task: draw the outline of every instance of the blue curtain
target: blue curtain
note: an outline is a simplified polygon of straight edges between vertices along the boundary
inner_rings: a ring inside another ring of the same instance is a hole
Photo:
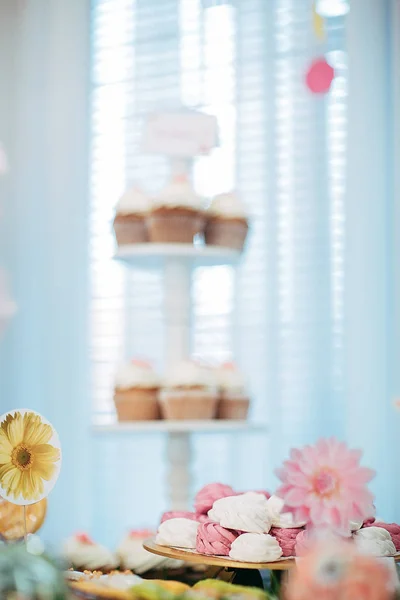
[[[88,347],[88,252],[89,60],[90,17],[87,3],[80,0],[26,0],[24,10],[19,3],[8,3],[0,19],[4,35],[0,35],[1,58],[10,50],[15,58],[14,71],[0,70],[0,91],[11,90],[7,104],[1,92],[0,135],[10,157],[11,173],[2,186],[4,206],[1,246],[3,260],[9,271],[19,312],[0,344],[0,413],[15,407],[30,407],[44,414],[58,428],[65,455],[60,480],[50,497],[50,509],[43,536],[54,543],[79,528],[97,533],[103,541],[116,541],[114,532],[135,524],[128,516],[155,515],[163,503],[161,479],[165,467],[160,458],[152,475],[156,486],[147,491],[149,475],[138,454],[133,463],[126,454],[143,451],[144,438],[131,442],[116,437],[94,440],[90,429],[90,365]],[[252,436],[239,448],[226,445],[227,478],[245,486],[269,473],[267,484],[273,485],[271,467],[285,455],[290,444],[315,440],[320,434],[337,433],[365,450],[365,462],[379,471],[374,486],[379,511],[385,519],[399,519],[396,453],[397,418],[391,403],[398,384],[394,360],[396,341],[393,336],[395,314],[394,291],[396,274],[393,241],[395,198],[393,186],[393,140],[390,133],[394,107],[391,103],[391,76],[389,70],[389,41],[392,33],[387,3],[373,0],[352,0],[348,26],[348,48],[350,81],[346,218],[345,336],[344,343],[345,385],[338,409],[331,412],[330,385],[326,380],[330,357],[326,354],[326,290],[311,271],[303,281],[298,308],[300,314],[308,297],[317,311],[325,308],[310,326],[307,357],[308,375],[314,377],[313,396],[290,389],[290,406],[274,401],[280,391],[274,378],[257,377],[258,389],[269,398],[267,415],[257,412],[257,417],[270,420],[269,452]],[[274,367],[274,352],[286,349],[276,328],[273,290],[262,288],[269,303],[264,324],[264,339],[282,341],[258,355],[260,372],[269,356],[268,371]],[[321,188],[316,181],[315,196],[307,198],[310,213],[315,210],[319,233],[308,251],[320,253],[326,265],[325,210],[319,203]],[[124,500],[117,484],[130,469],[137,474]],[[198,482],[208,479],[209,458],[195,471]],[[153,456],[162,457],[162,440],[156,438]],[[307,160],[317,160],[316,147],[308,146]],[[245,294],[241,298],[242,322],[246,327]],[[117,463],[119,476],[103,478],[103,471],[110,473]],[[290,413],[294,405],[300,416],[296,426]],[[271,244],[277,232],[268,226]],[[225,475],[222,463],[217,463],[218,474]],[[244,366],[252,359],[249,353],[243,359]],[[266,288],[274,279],[262,279]],[[274,211],[272,195],[268,209]]]

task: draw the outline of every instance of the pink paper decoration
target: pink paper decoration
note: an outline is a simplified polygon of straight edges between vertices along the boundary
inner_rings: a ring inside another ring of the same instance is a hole
[[[335,73],[333,67],[327,63],[327,62],[324,58],[320,58],[314,61],[313,61],[306,74],[306,84],[309,90],[314,94],[324,94],[328,92],[334,78]]]
[[[331,438],[319,440],[315,446],[306,446],[300,449],[291,449],[290,457],[276,473],[282,484],[276,493],[284,500],[287,510],[292,512],[295,520],[311,524],[318,528],[325,527],[344,535],[350,535],[350,521],[363,520],[374,513],[373,497],[366,484],[372,479],[375,472],[360,465],[361,452],[349,449],[343,442]]]

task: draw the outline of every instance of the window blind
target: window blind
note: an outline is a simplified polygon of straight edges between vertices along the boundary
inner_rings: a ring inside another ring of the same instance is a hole
[[[251,235],[246,253],[236,274],[231,266],[197,269],[193,279],[194,328],[192,334],[194,355],[217,361],[235,358],[248,376],[251,385],[254,419],[271,421],[285,439],[302,440],[318,418],[324,427],[326,409],[334,422],[341,404],[343,328],[343,267],[344,233],[343,208],[346,124],[346,59],[344,43],[345,17],[339,12],[327,18],[327,43],[318,46],[312,33],[310,0],[92,0],[92,97],[91,228],[93,411],[97,423],[115,419],[112,401],[113,375],[118,362],[135,355],[146,356],[162,367],[163,335],[162,284],[160,273],[127,270],[112,260],[114,245],[112,229],[113,209],[120,194],[135,181],[153,193],[166,183],[169,168],[164,158],[142,155],[138,143],[144,118],[149,110],[187,105],[218,116],[221,146],[194,164],[194,185],[199,193],[209,196],[236,187],[247,204],[251,220]],[[313,98],[304,86],[303,73],[313,58],[322,52],[338,71],[329,95]],[[317,402],[323,396],[323,409]]]

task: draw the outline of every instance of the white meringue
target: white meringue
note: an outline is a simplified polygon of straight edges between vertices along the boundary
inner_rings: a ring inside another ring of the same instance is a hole
[[[389,532],[381,527],[367,527],[362,529],[361,529],[354,533],[354,541],[358,550],[363,553],[374,556],[389,556],[397,553]]]
[[[176,560],[165,558],[151,553],[143,548],[143,542],[146,537],[142,537],[130,534],[122,541],[117,550],[117,554],[120,559],[122,568],[130,570],[139,575],[147,572],[153,569],[163,569],[178,568],[182,566],[184,562]]]
[[[229,557],[235,560],[250,562],[272,562],[278,560],[282,555],[282,550],[277,540],[272,536],[268,534],[246,533],[239,536],[232,544]]]
[[[65,542],[62,553],[66,560],[76,568],[82,568],[92,570],[113,569],[117,567],[118,563],[116,556],[105,547],[92,541],[88,536],[80,534],[69,537]]]
[[[184,518],[172,518],[160,524],[155,542],[160,545],[187,548],[192,549],[196,547],[196,541],[197,531],[199,522]]]
[[[287,512],[283,513],[281,512],[284,506],[284,500],[277,496],[273,495],[267,501],[269,512],[270,510],[272,521],[272,526],[285,529],[292,528],[297,528],[305,526],[306,522],[296,522],[293,517],[293,513]]]
[[[267,500],[264,495],[254,492],[250,492],[236,496],[222,498],[214,502],[213,507],[208,513],[210,519],[229,529],[235,529],[241,531],[252,533],[268,533],[272,525],[272,520],[270,512],[268,508]]]

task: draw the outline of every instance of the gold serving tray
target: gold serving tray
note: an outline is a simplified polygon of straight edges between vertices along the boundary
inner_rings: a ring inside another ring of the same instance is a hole
[[[181,560],[190,563],[206,565],[230,569],[245,569],[268,570],[287,570],[295,566],[295,561],[293,558],[289,559],[282,559],[277,561],[264,563],[259,563],[236,561],[228,558],[205,555],[190,551],[157,545],[154,538],[150,538],[143,543],[143,547],[151,553],[173,559]]]

